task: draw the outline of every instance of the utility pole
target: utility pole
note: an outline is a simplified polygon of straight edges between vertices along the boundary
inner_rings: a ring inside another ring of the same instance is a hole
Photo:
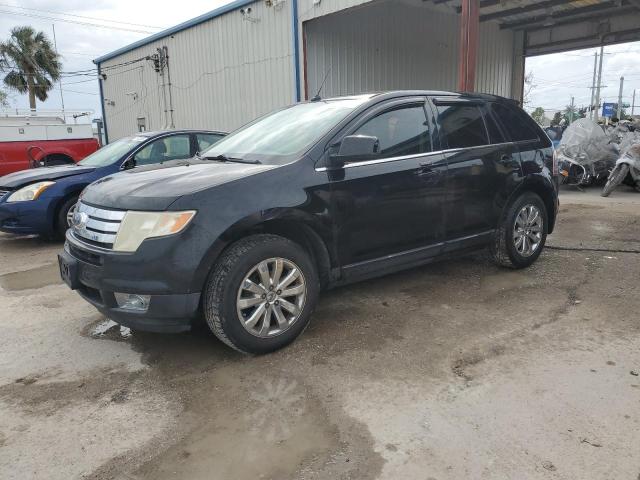
[[[601,46],[600,52],[599,67],[596,94],[596,109],[595,120],[598,120],[600,104],[602,81],[603,57],[604,59],[604,46]]]
[[[636,89],[634,89],[633,94],[631,108],[631,116],[634,116],[635,112],[635,105],[636,93]]]
[[[620,86],[618,99],[618,103],[617,114],[618,120],[622,120],[622,111],[623,107],[622,103],[623,93],[624,81],[624,77],[620,77]]]
[[[591,96],[590,105],[589,112],[590,110],[589,118],[593,120],[594,110],[594,101],[595,97],[597,73],[598,59],[598,54],[596,51],[595,54],[594,67],[593,74],[593,78],[591,90]]]
[[[61,104],[63,116],[64,118],[64,110],[65,110],[63,93],[62,84],[62,77],[60,77],[59,82],[60,93],[61,99]],[[55,29],[55,24],[52,24],[53,35],[54,43],[54,49],[57,55],[58,52],[57,49],[57,45]]]
[[[573,121],[574,102],[575,102],[574,96],[572,96],[571,99],[571,104],[569,115],[569,121],[568,123],[569,125],[574,122]]]

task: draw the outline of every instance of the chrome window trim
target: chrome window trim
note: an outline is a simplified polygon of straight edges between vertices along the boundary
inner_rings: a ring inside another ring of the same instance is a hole
[[[501,142],[503,143],[480,145],[471,147],[447,149],[403,156],[394,157],[350,163],[345,164],[342,168],[347,169],[362,166],[367,166],[410,159],[423,157],[427,157],[440,154],[448,154],[455,153],[483,148],[510,145],[514,145],[514,142]],[[328,170],[327,167],[314,168],[318,172],[324,172]]]

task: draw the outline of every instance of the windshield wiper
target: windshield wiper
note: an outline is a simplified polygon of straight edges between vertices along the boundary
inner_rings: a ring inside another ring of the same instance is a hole
[[[229,157],[225,155],[219,155],[211,157],[207,156],[198,158],[205,160],[210,160],[222,162],[238,163],[249,164],[261,164],[261,162],[257,160],[246,160],[237,158]]]

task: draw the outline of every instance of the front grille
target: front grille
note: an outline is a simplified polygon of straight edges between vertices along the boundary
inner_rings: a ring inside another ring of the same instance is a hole
[[[91,245],[97,246],[108,249],[112,249],[114,244],[122,221],[126,215],[125,211],[103,209],[95,207],[79,202],[74,215],[73,227],[73,233],[81,240]]]

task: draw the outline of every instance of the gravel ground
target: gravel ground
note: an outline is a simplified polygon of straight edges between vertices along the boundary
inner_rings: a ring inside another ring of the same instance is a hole
[[[425,267],[325,293],[310,326],[302,338],[285,350],[265,357],[243,357],[222,345],[202,327],[183,335],[134,334],[109,322],[60,282],[54,258],[61,245],[0,234],[0,478],[5,479],[346,479],[639,479],[640,464],[640,196],[623,188],[604,200],[596,192],[564,191],[558,228],[538,262],[526,271],[501,270],[477,255]]]

